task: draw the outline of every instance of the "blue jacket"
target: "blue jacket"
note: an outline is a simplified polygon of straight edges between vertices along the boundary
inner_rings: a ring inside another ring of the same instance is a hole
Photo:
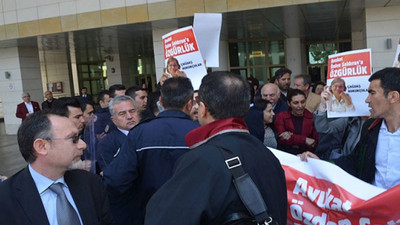
[[[177,159],[189,150],[184,138],[188,132],[200,126],[198,123],[191,120],[189,116],[180,111],[172,110],[167,110],[159,114],[155,119],[141,123],[132,129],[129,134],[127,140],[122,146],[120,153],[104,171],[104,180],[109,190],[112,195],[125,195],[128,193],[132,197],[131,202],[134,206],[134,210],[125,210],[125,213],[131,215],[131,220],[126,221],[122,224],[144,224],[145,208],[149,199],[172,175],[174,166]]]
[[[100,166],[101,170],[104,170],[118,154],[122,145],[127,139],[127,136],[118,129],[114,129],[102,139],[99,142],[97,146],[97,151],[98,151],[96,155],[98,164]]]
[[[108,106],[107,108],[98,108],[95,114],[97,117],[97,119],[94,125],[95,134],[108,133],[117,128],[111,120],[111,115],[109,111],[109,110]]]

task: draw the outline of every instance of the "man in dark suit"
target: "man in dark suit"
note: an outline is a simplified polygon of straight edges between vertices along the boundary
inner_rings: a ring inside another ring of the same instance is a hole
[[[280,96],[280,90],[276,84],[270,83],[268,83],[264,85],[261,90],[261,95],[262,99],[266,100],[271,102],[273,106],[273,110],[275,114],[274,118],[274,122],[277,114],[282,111],[286,111],[288,109],[288,105],[286,101],[282,100],[279,96]]]
[[[28,92],[24,92],[22,95],[23,102],[17,105],[16,117],[19,118],[21,118],[23,122],[26,118],[26,117],[33,113],[37,111],[40,111],[40,107],[38,103],[30,100],[30,95]]]
[[[87,89],[86,87],[82,87],[81,89],[81,93],[80,97],[81,97],[91,102],[93,101],[93,99],[92,95],[88,94]]]
[[[114,224],[109,208],[107,195],[100,179],[95,175],[83,170],[68,170],[70,166],[80,158],[86,145],[79,137],[78,129],[68,118],[47,112],[41,111],[30,116],[23,122],[18,131],[18,142],[21,154],[28,163],[27,167],[0,184],[0,218],[1,224],[25,225],[51,225],[56,224],[60,225],[107,224]]]
[[[54,104],[55,98],[54,100],[53,95],[51,91],[47,91],[46,90],[45,95],[46,100],[41,103],[43,111],[45,109],[51,109],[52,107],[53,102]]]

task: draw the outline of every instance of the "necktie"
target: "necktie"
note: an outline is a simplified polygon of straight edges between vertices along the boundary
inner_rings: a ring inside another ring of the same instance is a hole
[[[62,188],[63,183],[54,183],[48,188],[52,191],[57,194],[56,207],[58,225],[81,225],[79,218],[76,212],[72,206],[67,199],[65,194]]]

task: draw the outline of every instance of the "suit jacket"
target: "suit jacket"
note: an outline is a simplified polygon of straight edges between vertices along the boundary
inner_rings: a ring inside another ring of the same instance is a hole
[[[27,166],[26,168],[20,171],[16,174],[0,184],[0,223],[6,225],[50,225],[42,202],[36,186]],[[107,195],[100,178],[83,170],[72,170],[65,173],[64,178],[69,188],[78,210],[84,225],[95,224],[103,225],[108,224],[114,224],[109,208]]]
[[[26,118],[26,114],[28,113],[28,111],[27,107],[26,107],[24,102],[23,102],[17,105],[16,117],[18,118],[21,118],[23,122]],[[34,111],[34,112],[39,111],[40,111],[40,108],[39,103],[32,101],[31,101]]]
[[[93,101],[93,99],[92,95],[88,94],[86,94],[86,97],[83,97],[83,95],[80,95],[80,97],[87,100],[91,102]]]
[[[104,170],[118,154],[123,143],[127,140],[127,136],[124,134],[118,129],[114,129],[114,130],[107,134],[104,138],[100,140],[97,146],[97,151],[96,158],[97,156],[97,161],[102,171],[103,170]]]
[[[301,134],[296,134],[296,130],[293,123],[292,119],[291,110],[289,109],[286,111],[278,113],[275,123],[275,127],[277,132],[277,136],[281,135],[283,132],[288,131],[292,132],[294,134],[287,140],[283,140],[278,137],[278,143],[281,149],[285,151],[293,154],[297,154],[301,153],[305,151],[309,151],[314,152],[315,148],[308,147],[305,143],[307,137],[315,140],[315,146],[319,145],[318,144],[318,134],[316,130],[314,125],[313,114],[308,111],[309,110],[304,110],[303,121],[302,126],[302,130]]]
[[[44,103],[43,101],[41,105],[43,110],[46,109],[51,109],[53,104],[56,100],[57,99],[53,99],[52,102],[50,102],[47,100],[44,101]]]
[[[312,92],[309,92],[309,93],[306,100],[306,104],[305,108],[312,113],[314,113],[317,109],[321,101],[321,97],[318,95]]]

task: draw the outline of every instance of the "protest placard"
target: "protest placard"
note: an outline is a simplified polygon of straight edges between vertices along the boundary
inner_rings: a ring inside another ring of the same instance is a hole
[[[321,160],[308,158],[308,162],[301,161],[299,157],[286,153],[282,151],[270,148],[271,150],[279,160],[285,172],[287,186],[288,200],[288,224],[303,224],[307,225],[311,224],[320,225],[369,225],[376,224],[393,225],[400,224],[400,208],[397,203],[400,201],[400,185],[387,190],[373,186],[352,176],[332,163]]]
[[[176,58],[179,62],[180,66],[180,70],[184,72],[191,81],[193,86],[195,90],[199,88],[201,81],[202,77],[207,73],[196,39],[192,26],[188,26],[171,32],[163,36],[162,37],[164,51],[165,67],[167,67],[167,60],[172,57]]]
[[[222,22],[222,13],[195,13],[194,16],[193,28],[195,32],[198,43],[202,56],[206,62],[206,67],[219,67],[219,51],[220,37]]]
[[[371,50],[369,49],[350,51],[332,55],[329,56],[327,82],[328,88],[331,93],[329,101],[327,101],[327,106],[328,118],[337,117],[366,116],[370,115],[368,104],[364,102],[368,95],[368,89],[369,85],[368,78],[372,75],[371,64]]]

